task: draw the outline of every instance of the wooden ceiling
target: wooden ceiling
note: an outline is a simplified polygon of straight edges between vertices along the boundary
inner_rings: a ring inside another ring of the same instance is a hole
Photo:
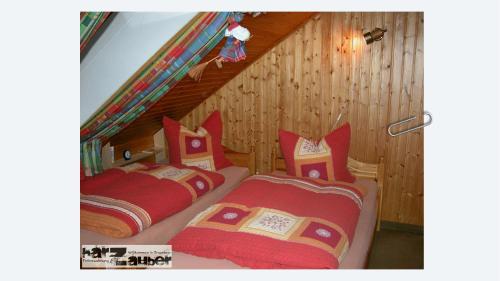
[[[122,144],[134,139],[151,136],[161,128],[163,115],[176,120],[179,120],[261,56],[291,33],[297,29],[316,13],[312,12],[269,12],[254,18],[247,14],[240,24],[250,30],[252,37],[246,44],[247,56],[246,60],[235,63],[224,63],[222,69],[218,69],[214,63],[210,63],[205,70],[200,82],[196,82],[187,75],[152,107],[122,131],[110,139],[111,145]],[[217,56],[225,41],[224,39],[204,58],[203,62]]]

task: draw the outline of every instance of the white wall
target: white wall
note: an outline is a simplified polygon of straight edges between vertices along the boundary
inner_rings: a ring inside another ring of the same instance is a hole
[[[195,12],[186,13],[130,12],[119,12],[111,23],[89,51],[80,65],[80,124],[82,125],[126,80],[164,44],[190,20],[195,16]]]

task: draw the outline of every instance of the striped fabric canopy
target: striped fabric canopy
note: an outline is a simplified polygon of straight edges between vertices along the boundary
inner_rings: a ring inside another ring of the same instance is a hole
[[[111,13],[109,12],[80,12],[80,52],[82,52],[90,41],[108,18]]]
[[[86,122],[80,127],[81,158],[86,175],[93,175],[102,171],[100,156],[102,143],[126,127],[153,105],[185,76],[191,67],[195,66],[205,56],[224,38],[224,32],[227,26],[227,21],[232,13],[226,12],[209,12],[207,13],[200,13],[180,32],[176,34],[172,40],[158,52],[130,79]]]

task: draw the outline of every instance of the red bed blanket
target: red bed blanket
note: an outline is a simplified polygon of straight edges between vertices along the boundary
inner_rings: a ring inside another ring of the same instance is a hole
[[[188,207],[201,196],[221,185],[225,181],[224,176],[218,173],[202,170],[196,167],[190,167],[179,165],[166,165],[134,163],[128,166],[110,169],[98,176],[81,182],[80,211],[80,222],[81,228],[101,233],[114,237],[122,238],[134,235],[161,220]]]
[[[247,179],[235,190],[229,194],[221,201],[197,215],[186,228],[169,242],[176,251],[204,257],[230,260],[238,265],[253,268],[337,268],[348,249],[352,240],[366,190],[362,187],[343,182],[327,182],[322,180],[298,178],[289,176],[263,175],[256,175]]]

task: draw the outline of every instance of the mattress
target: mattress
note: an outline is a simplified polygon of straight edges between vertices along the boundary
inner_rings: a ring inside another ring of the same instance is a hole
[[[216,189],[206,194],[187,208],[155,224],[134,236],[123,238],[115,238],[107,236],[94,232],[82,229],[80,231],[80,244],[104,244],[125,245],[134,244],[145,245],[164,244],[184,228],[185,225],[197,214],[211,205],[217,202],[232,190],[239,185],[240,181],[249,176],[249,171],[247,167],[230,166],[216,172],[223,174],[225,178],[225,182]]]
[[[367,187],[368,190],[360,214],[354,235],[352,244],[349,249],[345,257],[340,264],[338,268],[345,269],[357,269],[364,268],[365,266],[376,224],[377,210],[377,186],[375,180],[359,179],[354,183]],[[174,269],[243,269],[229,260],[221,259],[212,259],[195,256],[179,252],[173,252],[172,263]],[[284,173],[278,171],[277,174]]]

